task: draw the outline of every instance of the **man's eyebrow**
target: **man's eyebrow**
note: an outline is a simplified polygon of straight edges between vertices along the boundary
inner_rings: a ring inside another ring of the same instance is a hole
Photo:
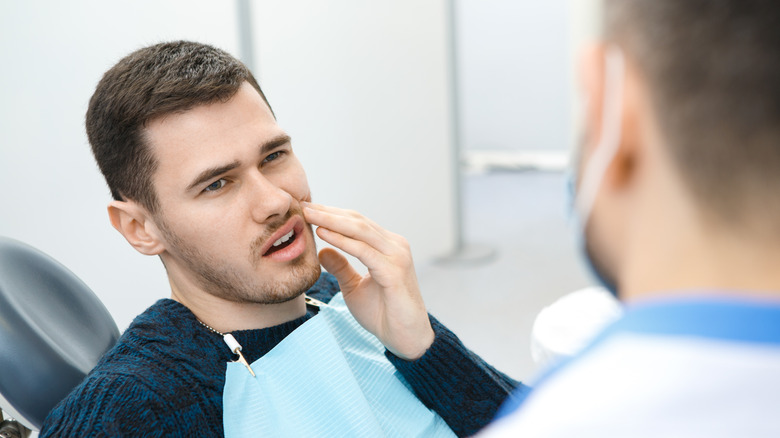
[[[262,155],[275,149],[291,142],[291,137],[286,134],[282,134],[268,141],[261,146],[260,153]]]
[[[221,166],[210,168],[203,171],[193,181],[187,188],[187,192],[188,191],[193,189],[199,185],[208,181],[218,176],[236,168],[240,166],[240,161],[234,161],[234,162]]]
[[[225,165],[207,169],[201,172],[186,189],[188,191],[193,189],[201,184],[229,171],[239,167],[242,164],[238,161],[233,162]],[[279,147],[291,142],[291,137],[285,133],[272,139],[261,145],[260,154],[263,155]]]

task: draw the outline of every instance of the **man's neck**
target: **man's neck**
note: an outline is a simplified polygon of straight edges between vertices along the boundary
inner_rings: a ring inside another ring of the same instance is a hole
[[[193,285],[181,283],[169,278],[171,286],[171,298],[185,306],[203,323],[222,333],[244,330],[260,329],[276,326],[304,316],[306,312],[306,307],[303,294],[287,302],[275,304],[262,304],[230,301],[208,293]]]

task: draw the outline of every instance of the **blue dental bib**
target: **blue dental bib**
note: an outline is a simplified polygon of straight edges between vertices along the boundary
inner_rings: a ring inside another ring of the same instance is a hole
[[[422,404],[384,355],[385,347],[351,316],[340,292],[311,319],[298,328],[267,354],[250,365],[257,376],[252,376],[244,365],[236,362],[228,363],[223,397],[225,437],[243,437],[451,437],[455,436],[441,417]]]

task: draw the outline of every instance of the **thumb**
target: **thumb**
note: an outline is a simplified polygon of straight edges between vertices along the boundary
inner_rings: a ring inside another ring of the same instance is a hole
[[[331,248],[325,248],[319,252],[319,259],[320,263],[328,272],[336,277],[342,292],[345,296],[352,292],[358,285],[362,277],[349,263],[347,259],[339,252]]]

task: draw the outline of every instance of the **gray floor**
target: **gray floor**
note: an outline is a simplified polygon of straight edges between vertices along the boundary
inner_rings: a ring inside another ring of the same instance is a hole
[[[418,273],[425,300],[432,313],[459,335],[466,345],[499,369],[517,379],[530,380],[537,370],[530,353],[530,336],[532,323],[537,313],[560,296],[593,283],[576,251],[569,225],[565,178],[561,172],[529,172],[497,173],[467,176],[464,182],[464,205],[467,212],[464,222],[466,243],[489,248],[496,252],[493,261],[481,264],[444,263],[418,267]]]

